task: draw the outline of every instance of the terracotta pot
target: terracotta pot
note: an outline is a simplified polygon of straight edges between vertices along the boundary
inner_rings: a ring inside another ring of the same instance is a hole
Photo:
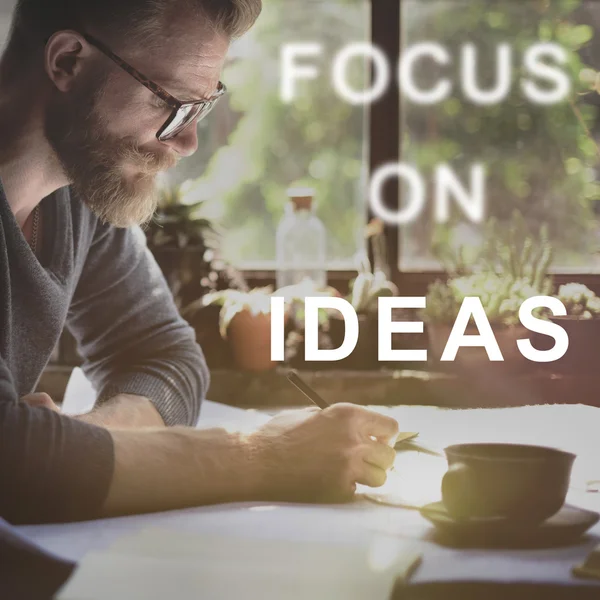
[[[351,370],[372,370],[378,368],[378,323],[376,318],[364,315],[359,315],[359,336],[356,347],[351,355],[344,359],[335,363],[331,363],[332,367]],[[339,348],[343,344],[345,337],[345,323],[343,319],[332,317],[329,324],[329,331],[332,343],[334,348]]]
[[[271,360],[271,315],[261,313],[254,315],[248,310],[242,310],[232,320],[228,329],[228,337],[236,363],[241,369],[252,371],[267,371],[275,368],[278,363]]]
[[[461,347],[454,361],[440,364],[468,371],[478,369],[492,368],[510,371],[519,371],[530,367],[530,363],[520,352],[517,345],[517,340],[530,338],[532,333],[521,325],[507,327],[492,327],[498,345],[504,358],[504,362],[493,362],[489,359],[486,349],[482,347]],[[452,325],[428,324],[427,328],[429,341],[429,350],[430,358],[437,362],[441,358],[452,329]],[[466,335],[478,335],[480,331],[473,325],[468,325]]]
[[[554,372],[569,374],[596,374],[600,369],[600,319],[580,319],[568,316],[560,317],[553,317],[549,320],[559,325],[567,332],[569,339],[569,347],[565,355],[560,359],[552,363],[547,363],[546,367]],[[546,336],[538,336],[539,343],[534,342],[535,347],[545,350],[553,346],[555,342]]]

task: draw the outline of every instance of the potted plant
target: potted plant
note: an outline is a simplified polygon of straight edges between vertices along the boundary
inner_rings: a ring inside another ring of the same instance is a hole
[[[305,357],[305,300],[309,297],[341,297],[340,291],[330,286],[320,286],[308,278],[299,283],[279,288],[272,295],[285,298],[288,319],[286,320],[285,363],[296,369],[312,370],[331,369],[331,363],[327,361],[314,361],[306,362]],[[323,350],[332,348],[330,337],[327,332],[327,326],[329,317],[327,309],[319,309],[318,347]]]
[[[229,345],[236,366],[244,370],[257,372],[270,370],[276,367],[277,363],[271,360],[271,305],[272,287],[263,287],[244,292],[236,290],[227,290],[210,293],[200,299],[188,307],[187,311],[193,311],[197,309],[197,305],[219,307],[219,331],[221,336]]]
[[[600,341],[600,298],[585,285],[578,283],[568,283],[560,287],[556,296],[567,309],[567,316],[558,316],[548,315],[549,320],[561,326],[567,332],[569,339],[569,347],[566,354],[559,360],[547,365],[550,370],[568,373],[588,373],[597,372],[600,365],[600,355],[599,351]],[[554,344],[547,336],[544,340],[540,338],[536,345],[542,349],[547,349],[548,344]]]
[[[145,231],[149,247],[163,272],[179,308],[187,306],[206,293],[227,289],[247,289],[243,275],[219,256],[219,250],[222,233],[217,224],[202,214],[203,201],[194,201],[195,180],[189,180],[175,186],[165,183],[159,188],[159,203],[153,219],[147,226]]]
[[[480,298],[487,317],[504,358],[504,363],[507,368],[517,370],[527,366],[527,360],[518,352],[517,340],[529,337],[530,333],[519,322],[518,314],[521,304],[530,297],[548,294],[535,287],[525,278],[513,279],[509,276],[492,273],[481,273],[448,280],[443,283],[439,281],[430,286],[427,297],[427,305],[422,314],[427,326],[430,350],[434,359],[439,359],[443,353],[464,298],[476,296]],[[485,348],[461,348],[456,359],[459,366],[470,367],[484,366],[489,359]],[[475,324],[470,324],[466,331],[466,335],[476,335],[479,333]]]
[[[454,260],[449,260],[450,254],[446,248],[447,270],[451,275],[446,281],[437,281],[428,288],[426,308],[421,313],[427,325],[430,351],[434,361],[441,357],[463,301],[467,297],[479,297],[504,358],[503,366],[510,370],[519,370],[528,366],[527,360],[519,353],[516,340],[530,337],[530,332],[521,325],[518,315],[521,304],[530,297],[550,294],[553,282],[546,275],[552,259],[552,249],[548,242],[546,229],[542,226],[538,239],[524,232],[522,218],[514,214],[507,236],[499,234],[495,220],[490,222],[486,236],[487,243],[482,252],[470,266],[463,261],[464,248],[457,249]],[[456,358],[455,365],[460,368],[481,368],[490,363],[484,347],[471,348],[461,348]],[[468,325],[467,335],[477,335],[478,331],[475,325]]]

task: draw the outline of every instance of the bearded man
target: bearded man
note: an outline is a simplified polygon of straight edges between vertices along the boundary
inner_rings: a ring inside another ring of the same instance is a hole
[[[227,90],[219,79],[230,42],[249,29],[260,13],[262,0],[19,0],[0,70],[0,516],[12,522],[57,521],[170,509],[223,501],[263,499],[306,500],[351,498],[357,484],[382,485],[395,456],[389,444],[398,431],[395,420],[343,403],[325,411],[301,410],[278,418],[248,436],[222,430],[193,430],[210,378],[190,327],[181,319],[139,226],[150,219],[156,206],[155,176],[197,150],[197,124]],[[76,419],[62,415],[49,397],[32,393],[65,325],[73,332],[84,360],[84,368],[99,394],[95,411]]]

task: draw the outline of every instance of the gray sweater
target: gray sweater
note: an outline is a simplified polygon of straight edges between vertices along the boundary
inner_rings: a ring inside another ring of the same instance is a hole
[[[65,326],[74,334],[84,361],[83,368],[97,390],[100,404],[119,392],[148,396],[168,425],[193,425],[198,417],[201,403],[209,384],[208,370],[192,329],[180,317],[160,270],[146,246],[144,234],[140,229],[122,230],[103,224],[65,187],[42,201],[43,244],[34,257],[12,213],[0,183],[0,374],[5,374],[5,384],[14,387],[14,394],[5,394],[7,403],[33,391]],[[104,500],[112,467],[112,441],[107,433],[59,415],[45,416],[49,411],[18,406],[19,418],[0,412],[0,516],[10,518],[2,497],[4,490],[25,502],[26,497],[8,485],[6,464],[15,460],[21,472],[28,472],[29,494],[37,489],[36,476],[53,490],[44,490],[44,502],[48,503],[48,494],[58,496],[49,502],[58,514],[44,513],[44,519],[91,517]],[[57,504],[70,494],[80,494],[81,504],[73,507],[73,495],[61,510]],[[47,421],[53,435],[45,435],[40,421]],[[66,490],[54,489],[58,482],[68,482]],[[91,486],[91,479],[102,483]]]

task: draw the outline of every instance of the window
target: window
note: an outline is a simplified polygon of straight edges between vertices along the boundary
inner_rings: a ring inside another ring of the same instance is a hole
[[[268,0],[255,28],[234,45],[222,79],[230,90],[226,98],[200,126],[200,149],[196,155],[184,161],[171,176],[177,181],[200,177],[194,191],[195,198],[206,200],[206,213],[219,219],[227,233],[223,241],[224,256],[238,267],[249,269],[273,269],[275,258],[275,231],[284,209],[287,188],[295,184],[307,184],[316,189],[317,211],[328,232],[328,268],[333,269],[351,269],[355,266],[354,256],[361,247],[366,216],[367,141],[366,108],[352,106],[338,97],[332,85],[331,71],[332,57],[350,42],[370,41],[370,3],[366,0],[306,0],[299,2]],[[296,60],[316,66],[320,74],[315,80],[298,82],[297,96],[291,104],[284,104],[280,94],[280,55],[283,45],[291,42],[323,44],[323,56]],[[368,74],[366,66],[355,60],[353,78],[361,84]]]
[[[502,0],[403,0],[401,17],[404,48],[426,40],[437,42],[448,51],[454,63],[442,71],[455,85],[455,92],[447,99],[432,106],[421,106],[401,100],[402,123],[400,141],[403,161],[417,165],[423,174],[430,174],[434,165],[448,162],[463,182],[468,183],[467,169],[475,162],[483,162],[487,169],[487,215],[483,225],[474,225],[457,209],[448,225],[435,224],[430,213],[400,231],[399,270],[405,272],[441,270],[433,250],[437,242],[466,247],[475,253],[491,234],[485,225],[493,216],[499,225],[496,231],[511,228],[513,212],[518,211],[531,231],[535,232],[545,223],[554,252],[553,269],[560,273],[600,273],[600,181],[598,140],[600,136],[600,97],[595,93],[577,95],[580,73],[585,66],[600,70],[600,3],[592,1],[564,0],[513,2]],[[523,57],[528,48],[541,41],[556,42],[569,51],[569,62],[565,69],[574,84],[573,100],[542,107],[525,99],[518,81],[523,73]],[[468,99],[460,86],[460,52],[466,43],[473,43],[478,53],[478,80],[482,89],[491,89],[497,81],[497,47],[505,42],[513,50],[512,87],[505,100],[488,106],[478,105]],[[438,80],[441,70],[432,62],[424,61],[418,80],[426,89]]]
[[[353,269],[355,252],[363,247],[362,233],[367,215],[367,178],[381,163],[402,161],[416,165],[426,180],[437,163],[449,163],[466,186],[469,167],[477,161],[486,164],[487,214],[483,226],[474,226],[456,209],[448,225],[435,224],[429,211],[408,227],[388,229],[390,256],[399,256],[392,269],[399,281],[427,283],[441,267],[434,251],[435,244],[466,245],[475,253],[489,234],[484,224],[493,216],[501,229],[507,230],[516,209],[533,231],[545,222],[554,251],[554,271],[569,274],[595,273],[600,271],[599,171],[600,97],[594,93],[575,95],[574,108],[568,101],[545,108],[523,100],[514,82],[506,99],[491,106],[476,106],[458,91],[447,100],[426,108],[406,101],[401,91],[391,86],[383,98],[371,107],[350,107],[332,90],[330,68],[334,53],[349,42],[371,40],[386,52],[393,66],[400,51],[423,40],[438,42],[455,59],[464,43],[472,42],[479,52],[477,78],[482,90],[494,86],[498,44],[508,43],[513,51],[512,78],[517,81],[525,49],[539,41],[556,41],[571,52],[568,72],[576,87],[580,71],[587,66],[600,70],[600,5],[592,0],[563,0],[520,2],[497,0],[319,0],[292,4],[279,1],[268,2],[256,28],[235,46],[223,80],[231,84],[230,98],[202,127],[201,152],[183,164],[177,178],[200,177],[198,192],[227,229],[225,256],[243,268],[273,269],[275,229],[285,201],[286,187],[308,177],[317,185],[320,214],[329,232],[330,269]],[[281,45],[289,41],[320,41],[327,50],[318,62],[320,74],[316,81],[300,83],[298,100],[287,106],[279,99]],[[426,84],[437,74],[432,62],[419,72],[420,82]],[[389,185],[385,191],[392,204],[402,204],[403,192]],[[456,63],[450,79],[457,84],[460,80]]]

